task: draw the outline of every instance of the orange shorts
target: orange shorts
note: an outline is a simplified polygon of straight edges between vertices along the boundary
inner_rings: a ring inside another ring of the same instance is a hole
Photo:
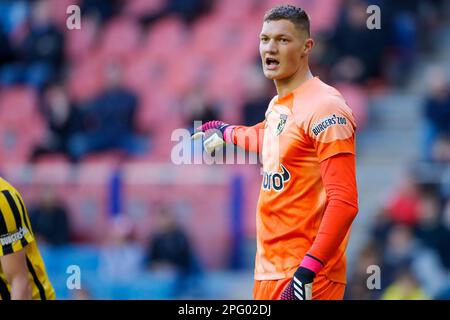
[[[274,280],[261,280],[263,281],[256,280],[254,281],[253,298],[256,300],[279,300],[283,291],[288,285],[292,278],[284,278],[286,279]],[[345,284],[332,281],[324,277],[314,281],[312,299],[315,300],[344,300]]]

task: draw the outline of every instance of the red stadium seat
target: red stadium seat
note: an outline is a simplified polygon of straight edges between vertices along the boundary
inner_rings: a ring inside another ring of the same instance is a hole
[[[95,43],[96,37],[98,34],[98,27],[97,23],[93,18],[89,17],[83,17],[82,28],[81,30],[70,30],[66,29],[65,35],[66,39],[65,52],[69,59],[73,61],[80,61],[81,59],[88,58],[91,52],[90,51],[93,47]]]
[[[200,257],[201,261],[209,268],[220,268],[225,267],[228,261],[231,242],[231,220],[228,185],[190,185],[174,187],[171,192],[172,197],[171,202],[179,205],[183,209],[181,222],[188,232]],[[203,197],[206,193],[208,197]]]
[[[80,0],[48,0],[48,5],[50,9],[51,13],[51,17],[52,21],[56,23],[60,30],[64,31],[68,29],[67,28],[66,22],[69,15],[67,12],[67,8],[71,5],[80,5]],[[84,28],[84,17],[82,17],[81,21],[82,27],[82,31]]]
[[[80,62],[73,64],[68,77],[68,84],[69,96],[76,101],[81,102],[88,100],[100,93],[103,87],[103,67],[104,61],[101,60],[99,54],[91,51],[90,55]]]
[[[199,177],[207,177],[210,173],[208,168],[198,166],[194,167],[190,166],[188,170],[182,167],[166,165],[152,168],[140,166],[135,164],[126,166],[124,170],[125,211],[133,220],[137,228],[138,239],[145,240],[156,231],[154,221],[155,210],[162,205],[168,205],[175,213],[181,225],[185,228],[193,242],[200,259],[209,267],[214,268],[224,267],[229,256],[230,232],[230,223],[228,185],[200,183]],[[182,180],[176,177],[182,173]],[[203,196],[208,193],[208,198]]]
[[[312,21],[311,28],[313,35],[322,32],[330,32],[336,25],[340,7],[341,7],[342,0],[322,0],[318,1],[314,1],[310,8],[305,8],[309,14]],[[326,6],[326,10],[322,9]]]
[[[13,121],[16,122],[20,122],[22,118],[34,114],[35,111],[37,111],[37,101],[36,92],[32,89],[27,87],[17,86],[18,87],[13,87],[3,91],[0,96],[0,121],[9,122]]]
[[[64,194],[64,198],[70,209],[71,219],[74,232],[78,239],[99,243],[106,239],[106,229],[108,225],[109,213],[109,185],[111,181],[112,174],[114,173],[115,165],[111,163],[99,162],[94,163],[81,163],[72,174],[72,187]]]
[[[54,165],[67,164],[69,164],[69,158],[66,154],[62,153],[54,153],[52,154],[46,154],[42,155],[36,160],[36,164]]]
[[[71,222],[70,224],[76,239],[96,243],[102,243],[102,241],[106,240],[106,231],[108,218],[107,211],[108,197],[106,185],[98,183],[82,183],[71,186],[72,187],[65,190],[62,195],[63,201],[68,205],[69,218]]]
[[[46,156],[42,158],[34,165],[33,170],[33,178],[32,180],[34,184],[51,184],[62,185],[70,183],[71,179],[71,165],[63,155],[58,155],[54,156]]]
[[[192,48],[198,54],[202,56],[208,56],[216,50],[216,44],[219,40],[214,38],[217,36],[214,31],[215,21],[214,16],[209,15],[199,19],[193,26],[190,46],[191,44]]]
[[[141,96],[141,103],[137,111],[135,122],[138,129],[142,132],[146,132],[150,131],[154,134],[165,134],[180,126],[181,124],[181,119],[180,114],[182,110],[177,110],[178,103],[176,99],[168,93],[149,90],[147,93]],[[164,122],[160,120],[164,118]]]
[[[164,57],[168,55],[179,54],[185,41],[186,43],[187,32],[186,28],[180,19],[175,16],[171,16],[158,21],[149,29],[149,30],[144,43],[144,50],[154,57]]]
[[[27,161],[35,145],[42,139],[45,132],[45,125],[41,115],[38,111],[36,94],[32,89],[24,87],[13,87],[0,93],[0,159],[5,163],[22,163]]]
[[[313,35],[320,32],[330,31],[336,24],[337,15],[342,4],[342,0],[317,0],[313,1],[307,0],[298,0],[289,3],[301,7],[308,13],[312,22],[311,25],[311,30]],[[269,9],[273,7],[278,5],[285,4],[287,1],[277,0],[266,0],[266,8]]]
[[[233,22],[221,19],[215,19],[210,16],[199,21],[194,27],[192,41],[193,51],[198,55],[209,58],[216,63],[218,59],[232,61],[237,65],[248,62],[258,54],[258,37],[260,26],[260,22],[255,19],[250,19]]]
[[[349,106],[352,110],[354,116],[359,129],[361,129],[366,125],[368,114],[368,96],[364,89],[360,86],[350,83],[337,83],[335,86],[341,93],[345,98]]]
[[[109,21],[103,30],[100,42],[100,50],[102,54],[110,59],[125,59],[127,56],[135,54],[140,40],[141,32],[139,25],[134,20],[123,18],[114,18]]]
[[[124,69],[124,81],[128,87],[138,92],[143,93],[151,91],[151,92],[155,91],[154,88],[160,88],[166,80],[168,72],[168,66],[171,60],[166,57],[159,57],[153,56],[145,52],[135,55],[133,59],[127,62]]]
[[[124,200],[125,198],[124,208],[126,214],[132,221],[135,228],[135,236],[139,241],[146,242],[147,239],[152,232],[153,222],[152,212],[154,207],[154,203],[160,202],[161,198],[160,197],[161,193],[156,192],[152,192],[153,186],[141,184],[135,184],[131,185],[126,183],[124,185]],[[140,174],[142,174],[141,170]]]
[[[247,0],[239,0],[238,9],[236,2],[230,1],[216,1],[214,5],[214,13],[222,19],[233,23],[238,20],[242,20],[248,18],[250,14],[254,14],[254,10],[260,6],[263,1]]]
[[[63,165],[69,165],[70,161],[68,156],[66,154],[60,153],[55,153],[53,154],[46,154],[39,156],[35,163],[39,165],[45,165],[49,166],[56,165],[56,166]]]
[[[172,60],[168,67],[168,71],[167,78],[165,82],[166,89],[170,90],[174,94],[179,97],[184,97],[193,89],[198,82],[203,82],[208,71],[211,67],[212,63],[196,52],[195,49],[185,49],[185,53],[183,54],[183,58],[176,57],[175,55],[172,55]]]
[[[125,156],[126,156],[124,152],[120,150],[113,150],[109,151],[106,151],[89,154],[88,154],[81,159],[81,163],[84,165],[106,165],[109,167],[114,167],[116,166],[124,160]]]
[[[133,17],[141,17],[145,14],[150,14],[156,12],[164,7],[166,0],[154,0],[150,1],[146,0],[128,0],[123,8],[123,12],[125,15],[129,15]]]

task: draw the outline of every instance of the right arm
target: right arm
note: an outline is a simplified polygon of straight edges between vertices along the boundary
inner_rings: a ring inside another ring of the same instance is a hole
[[[32,292],[31,285],[28,273],[28,269],[26,263],[26,250],[19,250],[19,251],[9,254],[0,257],[1,266],[7,280],[11,287],[11,300],[32,300]]]
[[[266,120],[265,120],[255,125],[250,127],[246,126],[236,126],[232,128],[231,135],[231,142],[236,145],[248,151],[259,153],[261,152],[263,143],[264,135],[264,131]]]
[[[264,133],[264,129],[266,124],[266,120],[265,120],[253,126],[240,126],[230,125],[225,123],[221,121],[211,121],[206,123],[199,127],[193,135],[193,139],[195,139],[202,135],[209,130],[218,130],[222,133],[223,141],[221,137],[215,139],[219,140],[219,138],[221,142],[232,143],[246,150],[259,153],[262,149]]]
[[[22,199],[18,193],[10,190],[2,190],[0,193],[0,236],[3,241],[0,250],[0,264],[3,272],[10,287],[10,298],[14,300],[19,299],[32,299],[32,289],[28,267],[28,262],[26,254],[26,247],[30,242],[34,241],[33,235],[28,227],[29,222],[27,218],[26,210]]]

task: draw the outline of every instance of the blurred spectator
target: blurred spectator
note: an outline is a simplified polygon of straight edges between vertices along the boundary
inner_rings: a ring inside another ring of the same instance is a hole
[[[420,287],[416,279],[409,269],[405,269],[398,270],[395,280],[385,291],[382,296],[382,300],[426,300],[430,298],[425,294],[424,290]]]
[[[62,34],[53,23],[51,19],[51,9],[48,0],[39,0],[34,3],[31,10],[31,18],[27,27],[28,31],[23,40],[14,49],[19,60],[11,64],[4,67],[0,72],[0,84],[9,85],[17,83],[25,83],[40,88],[50,81],[58,78],[64,62],[64,39]]]
[[[69,299],[72,300],[93,300],[92,294],[91,293],[88,289],[84,288],[79,288],[81,289],[70,290],[71,295]]]
[[[70,138],[76,131],[80,125],[80,118],[79,109],[77,108],[70,102],[63,86],[57,84],[53,84],[46,89],[43,100],[41,110],[47,122],[47,126],[48,130],[44,141],[36,147],[32,154],[31,161],[38,159],[42,155],[56,153],[70,154],[69,153],[68,143]]]
[[[448,281],[442,264],[437,253],[424,246],[414,237],[412,227],[405,225],[397,224],[392,227],[389,233],[387,243],[383,253],[381,271],[382,269],[382,288],[385,288],[394,282],[396,275],[402,268],[410,268],[416,278],[420,283],[428,296],[433,296],[442,290],[446,286]]]
[[[419,240],[421,240],[423,244],[437,252],[441,258],[443,264],[448,263],[446,256],[448,256],[450,251],[448,247],[450,243],[450,231],[441,223],[440,214],[440,200],[438,196],[433,194],[422,196],[420,215],[418,224],[416,228],[416,234]]]
[[[443,239],[441,244],[443,248],[444,247],[445,247],[443,251],[441,249],[441,259],[443,263],[443,265],[448,269],[446,270],[450,270],[450,250],[448,250],[448,244],[450,244],[450,198],[449,198],[446,203],[444,207],[441,222],[442,228],[446,231],[444,231],[446,235],[444,241]]]
[[[0,28],[8,35],[13,38],[14,36],[20,29],[26,20],[29,12],[30,11],[31,1],[20,1],[4,0],[0,0]]]
[[[349,279],[345,294],[345,299],[356,300],[368,300],[377,299],[381,292],[381,288],[375,288],[369,289],[367,281],[370,275],[368,272],[370,266],[381,266],[380,252],[379,247],[375,241],[369,241],[361,251],[355,264],[355,269],[349,278]]]
[[[174,277],[174,281],[173,294],[175,298],[184,298],[190,294],[194,294],[198,286],[198,277],[201,271],[190,240],[186,232],[177,221],[175,213],[169,207],[161,207],[156,211],[155,222],[156,230],[149,243],[147,248],[146,261],[147,266],[152,272],[164,274]]]
[[[419,282],[422,288],[429,297],[434,297],[440,294],[447,289],[450,285],[448,273],[445,269],[437,252],[422,246],[417,246],[417,251],[412,263],[411,268],[416,278]]]
[[[201,86],[197,86],[191,91],[185,100],[185,103],[183,107],[183,111],[187,120],[186,123],[186,127],[189,127],[193,125],[195,121],[200,121],[203,123],[214,120],[220,118],[219,114],[217,110],[217,106],[213,103],[206,100],[205,94],[203,89]]]
[[[175,213],[169,208],[164,207],[157,210],[155,218],[156,230],[148,245],[147,254],[147,265],[153,270],[170,270],[181,275],[186,275],[194,271],[196,258],[194,254],[190,240],[188,236],[176,219]]]
[[[424,105],[425,126],[424,135],[424,156],[426,160],[432,160],[434,152],[434,157],[443,158],[448,157],[448,140],[450,137],[450,86],[444,67],[437,66],[430,69],[427,74],[428,90]],[[438,139],[440,140],[437,146],[436,146]]]
[[[334,69],[342,69],[351,70],[353,79],[358,82],[366,81],[366,80],[380,76],[381,65],[384,49],[387,43],[386,31],[384,27],[379,30],[369,30],[366,25],[367,15],[366,11],[367,5],[363,0],[349,0],[343,8],[334,34],[331,40],[334,46],[334,53],[330,52],[334,57],[332,64]]]
[[[84,129],[76,134],[70,139],[69,144],[70,155],[74,160],[78,160],[87,154],[91,153],[118,149],[126,152],[129,154],[139,154],[145,152],[147,148],[147,140],[136,135],[134,124],[138,99],[135,93],[124,87],[122,81],[122,66],[116,62],[111,62],[106,65],[105,71],[106,81],[106,89],[83,108],[82,113]]]
[[[46,244],[58,246],[67,244],[70,240],[70,229],[68,215],[65,205],[59,200],[53,187],[51,186],[43,186],[40,193],[39,203],[35,206],[30,208],[30,219],[34,233],[38,239],[39,243],[46,243]]]
[[[246,100],[243,107],[244,125],[252,126],[264,120],[267,107],[272,97],[272,86],[268,86],[269,82],[262,75],[260,71],[260,67],[251,66],[245,74],[244,88]]]
[[[362,86],[351,81],[351,79],[346,80],[343,78],[335,84],[336,89],[344,96],[347,103],[351,109],[354,116],[359,129],[360,130],[365,127],[368,119],[368,105],[369,101],[368,96],[366,92]]]
[[[14,60],[14,55],[10,41],[9,37],[8,36],[3,30],[1,26],[0,27],[0,43],[2,44],[0,47],[0,66],[1,66]]]
[[[382,29],[387,30],[388,34],[385,35],[389,42],[387,53],[384,57],[384,73],[389,78],[390,83],[401,86],[405,84],[407,80],[417,52],[417,35],[418,23],[419,1],[399,0],[401,1],[383,1],[381,7],[383,25]]]
[[[395,223],[402,223],[410,225],[415,225],[417,221],[420,202],[418,186],[416,180],[410,175],[406,175],[400,182],[400,184],[394,192],[390,197],[385,207],[390,219]]]
[[[436,162],[437,163],[441,163],[443,164],[450,163],[450,136],[440,136],[435,142],[433,146],[432,156],[432,160]]]
[[[133,240],[133,226],[131,221],[123,215],[119,215],[111,220],[107,238],[100,252],[99,269],[99,274],[106,280],[118,282],[132,280],[137,278],[141,270],[143,255],[141,247],[137,242]]]
[[[413,232],[409,226],[397,224],[392,227],[388,235],[386,246],[384,249],[382,260],[382,270],[383,274],[382,279],[382,287],[384,288],[393,281],[397,270],[405,266],[410,266],[418,253],[419,248],[417,242],[413,237]]]
[[[83,16],[94,16],[98,19],[103,23],[116,14],[119,13],[122,4],[120,0],[111,0],[107,1],[101,0],[83,0],[81,4],[81,11],[83,14]]]
[[[450,284],[446,289],[441,291],[441,292],[433,298],[436,300],[450,300]]]
[[[379,248],[383,250],[385,248],[389,232],[394,225],[389,212],[385,209],[381,209],[375,216],[371,226],[371,235],[376,242]]]

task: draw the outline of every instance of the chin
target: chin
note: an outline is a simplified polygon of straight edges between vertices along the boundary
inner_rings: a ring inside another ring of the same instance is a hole
[[[269,72],[264,72],[265,77],[270,80],[275,80],[277,79],[279,75],[275,73]]]

